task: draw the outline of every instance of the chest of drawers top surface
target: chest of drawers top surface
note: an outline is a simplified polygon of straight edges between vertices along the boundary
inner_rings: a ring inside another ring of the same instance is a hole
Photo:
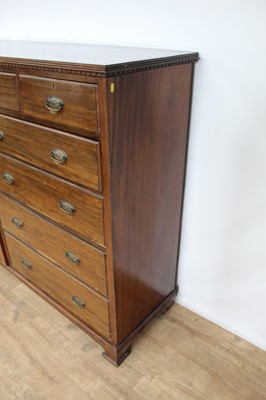
[[[176,282],[185,171],[194,63],[199,59],[197,52],[104,46],[0,41],[0,263],[7,268],[85,330],[104,347],[106,358],[117,365],[128,355],[130,346],[134,338],[150,319],[169,305],[177,292]]]
[[[26,42],[0,41],[0,63],[7,65],[14,63],[22,66],[32,64],[47,67],[55,65],[65,67],[63,66],[72,66],[77,69],[84,67],[84,71],[91,72],[99,76],[112,76],[110,75],[132,72],[138,68],[143,68],[155,64],[180,63],[183,61],[192,62],[198,60],[198,53],[194,52],[160,49],[142,48],[82,44],[50,43]]]

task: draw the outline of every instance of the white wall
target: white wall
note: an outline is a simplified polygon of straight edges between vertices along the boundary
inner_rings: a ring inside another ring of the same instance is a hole
[[[35,0],[7,1],[0,0],[0,39],[10,39],[97,43],[131,45],[176,49],[197,50],[201,55],[201,60],[196,66],[189,155],[179,279],[180,291],[179,302],[256,344],[266,349],[266,76],[266,53],[265,49],[266,29],[266,4],[264,0],[185,0],[155,0],[127,2],[123,0],[104,1],[66,0],[59,2],[48,0],[40,2]]]

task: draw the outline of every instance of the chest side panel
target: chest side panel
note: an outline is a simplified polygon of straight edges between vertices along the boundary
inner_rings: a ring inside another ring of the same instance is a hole
[[[114,82],[115,92],[109,95],[109,112],[111,168],[111,197],[113,217],[113,246],[117,305],[118,341],[121,341],[141,323],[164,298],[176,289],[176,269],[179,241],[185,166],[193,63],[174,67],[133,74],[109,80],[110,84]]]

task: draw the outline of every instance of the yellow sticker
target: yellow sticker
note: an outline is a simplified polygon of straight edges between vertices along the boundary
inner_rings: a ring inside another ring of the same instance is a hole
[[[111,83],[110,88],[110,92],[113,93],[114,93],[115,89],[115,87],[114,83]]]

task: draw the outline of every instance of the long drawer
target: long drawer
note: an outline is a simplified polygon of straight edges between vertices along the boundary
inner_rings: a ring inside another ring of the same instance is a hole
[[[83,237],[93,242],[104,245],[103,225],[103,210],[102,199],[89,193],[89,192],[53,176],[47,173],[42,172],[21,162],[14,160],[9,157],[0,154],[0,190],[6,193],[67,228],[78,233]]]
[[[45,259],[13,237],[6,233],[6,239],[13,268],[29,281],[42,291],[48,295],[64,308],[74,315],[80,320],[105,337],[109,337],[108,303],[105,299],[91,291],[70,277]]]
[[[79,239],[75,236],[71,234],[42,218],[13,201],[0,194],[0,218],[3,228],[27,244],[35,249],[60,266],[66,271],[80,279],[85,283],[88,284],[101,293],[106,295],[106,281],[105,254],[101,251]]]
[[[99,143],[95,141],[78,137],[76,136],[22,121],[12,118],[0,115],[0,151],[36,166],[47,171],[92,189],[96,191],[100,191],[100,176],[99,169],[100,160]]]
[[[77,82],[54,79],[50,79],[25,75],[19,75],[19,81],[20,91],[22,102],[23,111],[24,115],[32,117],[39,120],[45,121],[55,126],[59,125],[70,130],[78,131],[82,130],[84,135],[91,136],[98,136],[98,130],[97,95],[97,85]]]
[[[17,91],[16,75],[11,73],[7,73],[1,72],[0,75],[0,108],[2,108],[13,111],[19,111],[19,105]]]

